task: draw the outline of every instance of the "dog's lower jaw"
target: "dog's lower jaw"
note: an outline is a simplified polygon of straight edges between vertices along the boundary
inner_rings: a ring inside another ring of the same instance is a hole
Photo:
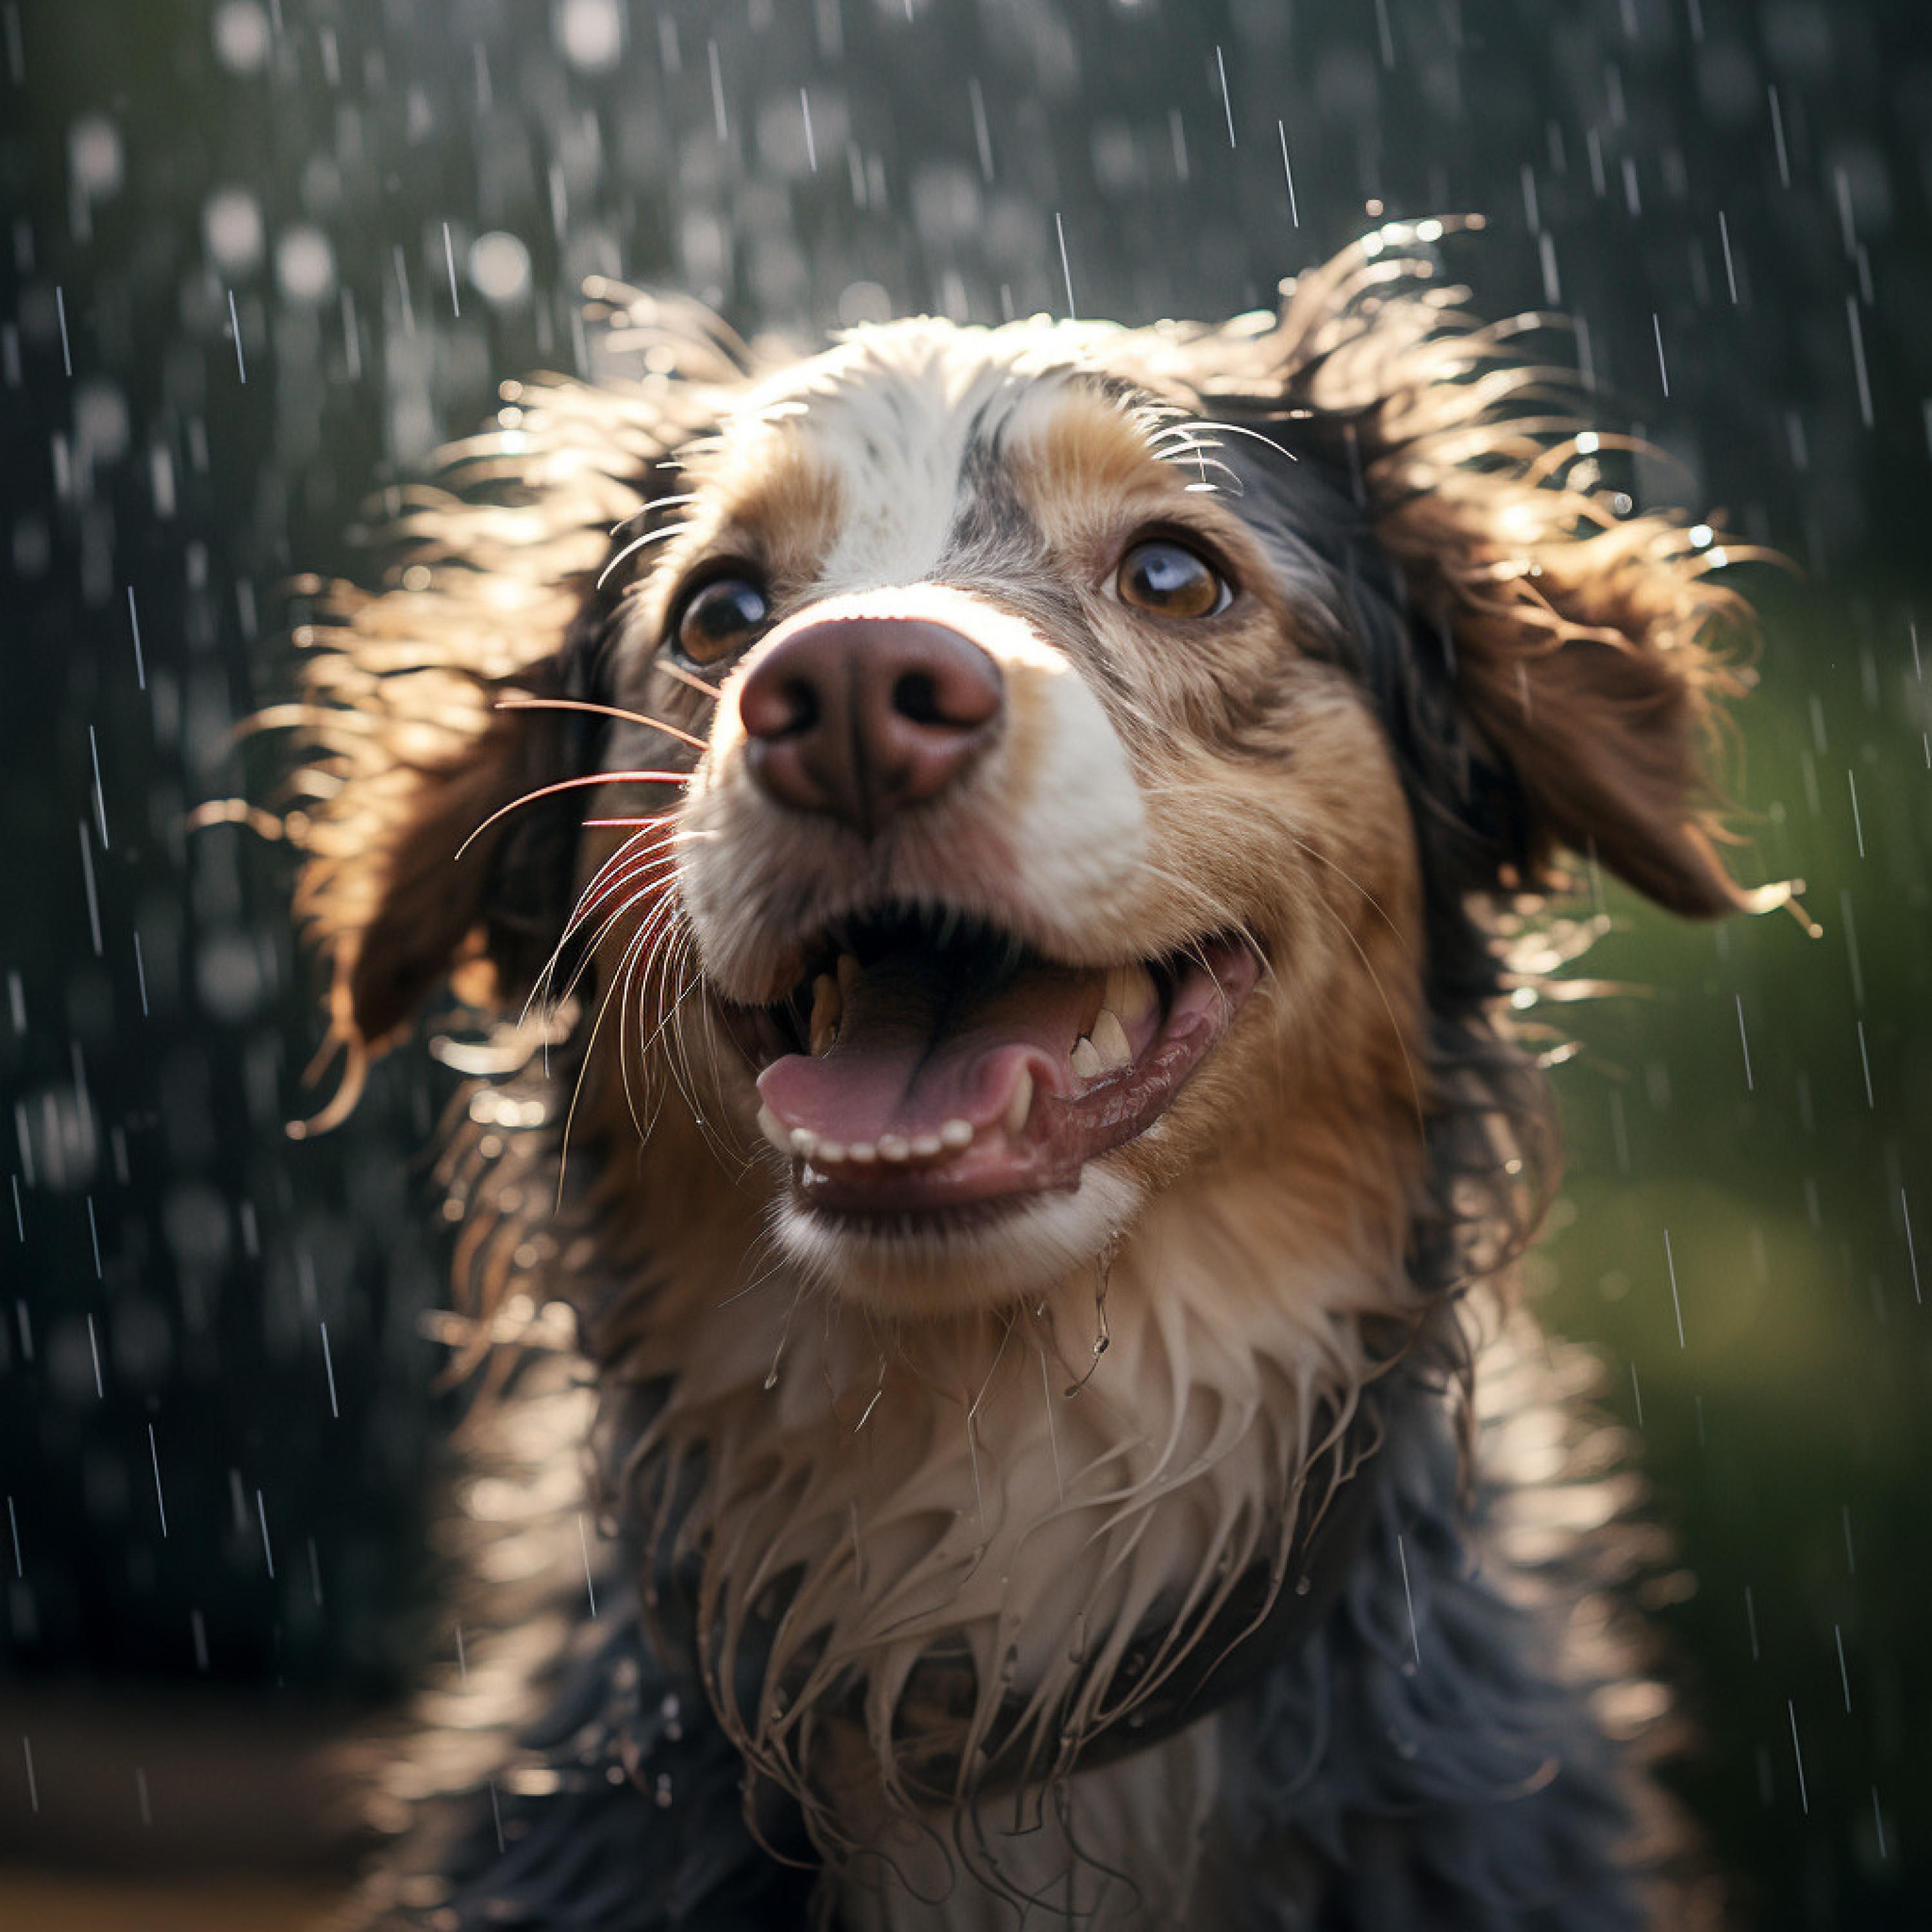
[[[998,1308],[1037,1292],[1098,1261],[1140,1210],[1144,1191],[1119,1162],[1104,1159],[1088,1162],[1076,1187],[947,1214],[859,1218],[832,1216],[782,1192],[774,1209],[773,1232],[781,1250],[802,1276],[861,1307],[892,1318],[956,1316]]]
[[[1117,1932],[1216,1932],[1232,1922],[1211,1864],[1210,1826],[1222,1796],[1220,1723],[1210,1715],[1154,1747],[1072,1778],[1053,1789],[982,1800],[968,1812],[897,1819],[884,1824],[832,1877],[841,1932],[1010,1932],[1018,1924],[1105,1926]]]

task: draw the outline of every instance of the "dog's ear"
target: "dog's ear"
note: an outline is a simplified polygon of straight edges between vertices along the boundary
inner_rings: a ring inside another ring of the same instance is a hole
[[[1601,455],[1617,439],[1589,433],[1574,420],[1574,379],[1520,359],[1518,340],[1539,318],[1480,327],[1460,310],[1466,293],[1436,279],[1440,221],[1390,225],[1291,285],[1279,315],[1232,323],[1210,339],[1236,393],[1269,397],[1283,434],[1327,447],[1402,581],[1427,648],[1444,649],[1458,708],[1486,760],[1507,772],[1513,794],[1503,886],[1534,890],[1559,882],[1558,848],[1587,854],[1671,910],[1700,917],[1781,903],[1787,888],[1741,889],[1726,872],[1708,765],[1724,704],[1750,681],[1727,647],[1748,629],[1749,611],[1712,573],[1742,554],[1706,530],[1658,515],[1635,516],[1601,481]]]
[[[1745,688],[1748,676],[1722,652],[1722,640],[1742,632],[1749,616],[1736,597],[1709,581],[1713,550],[1660,518],[1612,521],[1594,500],[1479,470],[1402,499],[1379,519],[1382,540],[1401,562],[1412,598],[1454,656],[1454,682],[1466,724],[1486,754],[1511,773],[1522,803],[1521,883],[1534,889],[1562,882],[1558,850],[1589,856],[1668,910],[1708,918],[1774,902],[1738,886],[1725,866],[1708,763],[1720,730],[1720,704]]]
[[[434,987],[448,977],[466,1004],[488,1010],[527,988],[562,926],[572,874],[574,825],[549,788],[568,774],[575,732],[556,712],[517,701],[561,695],[568,686],[572,614],[584,602],[580,587],[549,590],[517,640],[520,648],[552,647],[514,670],[471,656],[482,613],[467,608],[468,580],[441,586],[431,583],[368,598],[338,591],[331,602],[336,622],[298,634],[318,653],[307,668],[304,724],[314,754],[298,781],[311,802],[290,818],[304,855],[295,907],[307,938],[328,963],[330,1040],[346,1062],[340,1088],[314,1126],[332,1124],[352,1106],[370,1060],[406,1032]]]
[[[492,1006],[520,986],[520,932],[548,924],[528,874],[541,842],[514,814],[521,800],[541,807],[544,789],[563,774],[554,720],[532,709],[504,709],[482,718],[466,715],[504,688],[485,686],[470,705],[447,700],[440,716],[397,736],[420,736],[420,758],[399,743],[385,782],[366,787],[353,816],[337,821],[345,837],[332,862],[313,856],[301,896],[316,915],[334,968],[332,1016],[374,1048],[406,1030],[434,984],[460,968],[464,996],[477,1006]],[[517,692],[542,696],[556,687],[549,659],[518,679]]]

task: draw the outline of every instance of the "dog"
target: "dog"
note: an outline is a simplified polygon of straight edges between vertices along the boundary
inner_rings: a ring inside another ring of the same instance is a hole
[[[1443,280],[1444,222],[1390,224],[1284,287],[1279,308],[1217,324],[902,321],[854,328],[817,352],[740,340],[695,304],[593,285],[603,374],[505,386],[498,421],[400,508],[397,569],[380,592],[317,587],[304,693],[298,912],[328,965],[330,1035],[346,1066],[327,1126],[446,981],[469,1016],[433,1044],[467,1078],[443,1156],[465,1360],[490,1364],[453,1515],[464,1660],[386,1770],[374,1810],[394,1836],[357,1922],[452,1928],[1184,1927],[1570,1932],[1706,1923],[1714,1896],[1649,1768],[1671,1716],[1612,1588],[1635,1545],[1616,1437],[1575,1405],[1588,1365],[1539,1339],[1506,1288],[1555,1172],[1543,1067],[1510,1018],[1590,924],[1550,912],[1580,861],[1696,920],[1779,903],[1726,872],[1705,754],[1721,704],[1746,687],[1722,538],[1616,496],[1571,391]]]

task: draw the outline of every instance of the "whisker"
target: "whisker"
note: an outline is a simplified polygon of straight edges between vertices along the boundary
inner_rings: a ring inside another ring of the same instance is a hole
[[[642,980],[638,988],[636,1006],[640,1034],[652,1009],[662,1009],[658,1022],[648,1038],[639,1037],[636,1054],[646,1082],[650,1111],[646,1127],[646,1138],[654,1131],[674,1082],[660,1076],[668,1070],[654,1049],[671,1016],[671,1010],[664,1000],[662,990],[678,938],[668,929],[655,943],[644,959]]]
[[[720,688],[667,660],[661,660],[656,668],[674,680],[716,701],[720,694]]]
[[[1300,462],[1299,455],[1266,434],[1247,425],[1214,419],[1191,418],[1168,426],[1159,433],[1162,436],[1178,433],[1190,434],[1204,430],[1244,436],[1264,445],[1292,461]]]
[[[1392,936],[1401,941],[1403,936],[1375,896],[1338,862],[1290,831],[1287,835],[1296,846],[1310,857],[1329,867],[1357,890],[1380,918]]]
[[[664,880],[659,880],[646,885],[625,900],[612,911],[594,938],[585,947],[566,984],[552,1004],[559,1004],[572,997],[596,958],[596,953],[620,922],[644,900],[664,891]],[[645,928],[662,910],[662,902],[646,915]]]
[[[680,1085],[692,1107],[694,1120],[723,1165],[736,1167],[740,1174],[748,1169],[754,1157],[740,1144],[727,1118],[722,1132],[698,1104],[694,1093],[695,1081],[685,1029],[680,1026],[674,1030],[674,1053],[683,1072]],[[704,994],[703,972],[688,952],[688,926],[679,932],[680,984],[670,1014],[674,1020],[693,994]],[[704,1030],[714,1083],[718,1080],[716,1031],[708,1024]],[[700,996],[700,1006],[707,1020],[710,1016]]]
[[[647,531],[627,544],[610,559],[595,582],[594,590],[601,591],[614,572],[623,562],[652,543],[682,534],[692,526],[688,520]]]
[[[556,1205],[560,1212],[563,1203],[570,1135],[578,1105],[582,1096],[585,1078],[591,1063],[595,1043],[618,986],[618,977],[615,976],[598,1007],[580,1058],[560,1142],[560,1163]],[[629,942],[633,948],[639,944],[639,938]]]
[[[778,1276],[783,1265],[782,1259],[776,1261],[716,1304],[722,1310],[745,1298]]]
[[[1204,930],[1227,933],[1239,940],[1255,957],[1264,971],[1272,974],[1272,966],[1258,938],[1246,920],[1202,891],[1199,882],[1145,858],[1140,862],[1142,869],[1172,889],[1192,924]]]
[[[566,938],[588,916],[598,903],[622,884],[633,882],[654,866],[674,867],[679,862],[676,854],[665,851],[657,843],[641,842],[634,836],[602,865],[579,898],[564,931]]]
[[[651,1126],[655,1126],[655,1116],[648,1127],[638,1108],[638,1096],[630,1090],[630,996],[638,976],[638,960],[634,958],[624,970],[624,996],[619,1001],[616,1016],[622,1032],[618,1033],[617,1070],[624,1078],[624,1103],[630,1112],[630,1124],[636,1129],[640,1146],[651,1138]],[[650,1105],[651,1068],[642,1066],[640,1072],[644,1073],[645,1104]]]
[[[639,508],[612,526],[608,532],[609,538],[614,542],[640,520],[661,510],[678,506],[697,500],[697,492],[688,492],[653,498],[640,506]]]
[[[674,935],[668,930],[661,938],[650,970],[668,985],[674,946],[682,934]],[[670,1028],[676,1011],[676,1000],[665,1000],[663,1012],[650,1038],[640,1043],[640,1051],[648,1052],[655,1048]]]
[[[664,1090],[649,1052],[649,1043],[640,1039],[636,1054],[639,1073],[644,1084],[644,1106],[641,1117],[631,1095],[632,1029],[634,1011],[640,1035],[652,996],[651,988],[664,951],[661,933],[639,954],[626,970],[626,988],[620,1015],[619,1055],[624,1076],[627,1100],[632,1102],[634,1122],[638,1127],[640,1144],[648,1144],[662,1111]]]
[[[563,950],[597,900],[616,886],[619,877],[634,861],[652,856],[647,849],[639,850],[641,832],[626,840],[598,869],[576,902],[556,944],[534,982],[518,1023],[527,1022],[532,1006],[559,962]]]
[[[472,843],[492,825],[514,810],[563,791],[610,783],[657,783],[682,785],[690,782],[690,773],[658,770],[637,770],[609,772],[580,775],[541,787],[498,808],[475,827],[458,848],[454,856],[460,860]]]
[[[666,722],[620,707],[584,700],[514,695],[499,700],[495,708],[500,710],[542,710],[572,711],[602,716],[638,724],[666,734],[701,752],[709,748],[706,740]]]
[[[586,944],[566,984],[560,989],[554,986],[554,976],[565,948],[582,921],[576,920],[560,939],[530,993],[525,1012],[542,997],[550,1013],[556,1015],[573,995],[608,938],[624,916],[654,891],[662,890],[661,881],[643,887],[614,910],[592,940]],[[655,910],[641,924],[640,932],[647,936]],[[628,948],[639,934],[625,942]]]
[[[1198,469],[1203,484],[1207,484],[1209,470],[1217,471],[1237,486],[1234,494],[1244,494],[1240,474],[1224,460],[1205,454],[1206,451],[1214,446],[1203,444],[1191,444],[1158,454],[1156,460],[1178,466],[1185,464]]]
[[[683,1030],[672,1024],[692,993],[701,990],[701,976],[692,974],[682,977],[664,1024],[670,1029],[670,1046],[668,1058],[673,1077],[691,1113],[693,1122],[722,1164],[728,1167],[736,1165],[741,1172],[749,1163],[743,1149],[728,1146],[719,1136],[697,1096]],[[680,940],[688,934],[680,933]]]
[[[570,910],[570,915],[524,1003],[524,1021],[541,998],[554,1015],[574,992],[587,964],[626,910],[644,895],[639,892],[614,914],[586,948],[567,986],[558,990],[552,983],[564,956],[564,948],[580,932],[599,900],[642,881],[657,862],[673,862],[670,854],[646,850],[626,854],[635,841],[628,840],[603,864]]]

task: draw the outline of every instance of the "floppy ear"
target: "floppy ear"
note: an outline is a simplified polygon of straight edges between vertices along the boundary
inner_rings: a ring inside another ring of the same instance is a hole
[[[1392,224],[1292,285],[1273,326],[1240,322],[1221,334],[1238,388],[1274,387],[1277,416],[1302,418],[1290,432],[1333,436],[1382,547],[1399,566],[1412,608],[1451,652],[1456,698],[1469,730],[1516,781],[1519,884],[1528,890],[1561,883],[1558,848],[1588,854],[1670,910],[1699,917],[1766,908],[1790,898],[1790,887],[1740,888],[1727,874],[1706,766],[1722,704],[1750,682],[1722,646],[1749,626],[1748,609],[1710,574],[1742,554],[1664,516],[1633,517],[1600,483],[1597,452],[1618,440],[1582,430],[1570,373],[1521,362],[1516,340],[1541,317],[1481,327],[1459,310],[1467,292],[1436,284],[1436,244],[1448,226],[1481,224]]]
[[[559,731],[546,714],[502,710],[461,734],[462,742],[424,764],[396,765],[393,784],[364,797],[359,813],[367,839],[353,860],[362,908],[359,920],[344,920],[350,868],[338,858],[327,892],[320,892],[321,860],[313,860],[304,893],[320,914],[327,900],[333,957],[332,1018],[376,1048],[406,1028],[436,981],[462,965],[464,994],[476,1004],[492,1004],[529,979],[520,966],[530,928],[548,928],[544,900],[533,895],[529,874],[541,846],[556,842],[532,836],[531,821],[509,818],[518,802],[562,776]],[[556,687],[550,660],[518,680],[520,688],[540,695]],[[560,878],[568,878],[567,851]]]
[[[1749,621],[1741,601],[1708,580],[1713,553],[1694,547],[1684,530],[1658,518],[1610,522],[1592,500],[1482,472],[1448,478],[1384,513],[1382,538],[1403,563],[1413,595],[1450,642],[1458,698],[1469,729],[1518,781],[1525,808],[1523,884],[1534,888],[1562,883],[1558,848],[1589,856],[1670,911],[1706,918],[1776,903],[1783,889],[1749,892],[1733,882],[1717,848],[1723,838],[1706,764],[1719,730],[1718,704],[1747,688],[1748,675],[1718,654],[1718,641]]]
[[[298,921],[329,968],[328,1046],[344,1060],[340,1085],[310,1129],[332,1126],[352,1109],[373,1058],[404,1034],[437,982],[452,974],[464,998],[484,1006],[530,984],[561,929],[571,885],[576,820],[568,794],[520,807],[516,802],[568,775],[583,723],[546,710],[500,709],[506,695],[567,696],[602,614],[594,584],[613,521],[635,513],[644,498],[639,481],[663,446],[650,440],[643,402],[626,405],[580,385],[560,381],[541,387],[514,386],[515,426],[449,452],[444,487],[410,492],[388,532],[404,548],[388,587],[376,593],[310,581],[296,588],[316,599],[319,621],[298,629],[303,701],[292,712],[305,758],[291,782],[298,806],[284,825],[305,856],[294,898]]]
[[[454,655],[458,644],[476,640],[460,590],[430,586],[366,598],[338,592],[330,606],[339,623],[298,634],[321,652],[308,669],[303,722],[316,754],[297,781],[314,802],[289,822],[305,854],[294,904],[306,937],[328,962],[329,1043],[346,1060],[340,1088],[310,1128],[332,1126],[355,1105],[370,1060],[406,1032],[436,985],[451,976],[466,1003],[487,1008],[528,987],[562,925],[575,838],[566,797],[521,801],[566,775],[570,731],[552,711],[498,708],[512,692],[544,698],[561,692],[571,655],[564,642],[512,674],[488,675]],[[532,625],[523,643],[556,640],[576,599],[563,590],[549,593],[550,626]]]

